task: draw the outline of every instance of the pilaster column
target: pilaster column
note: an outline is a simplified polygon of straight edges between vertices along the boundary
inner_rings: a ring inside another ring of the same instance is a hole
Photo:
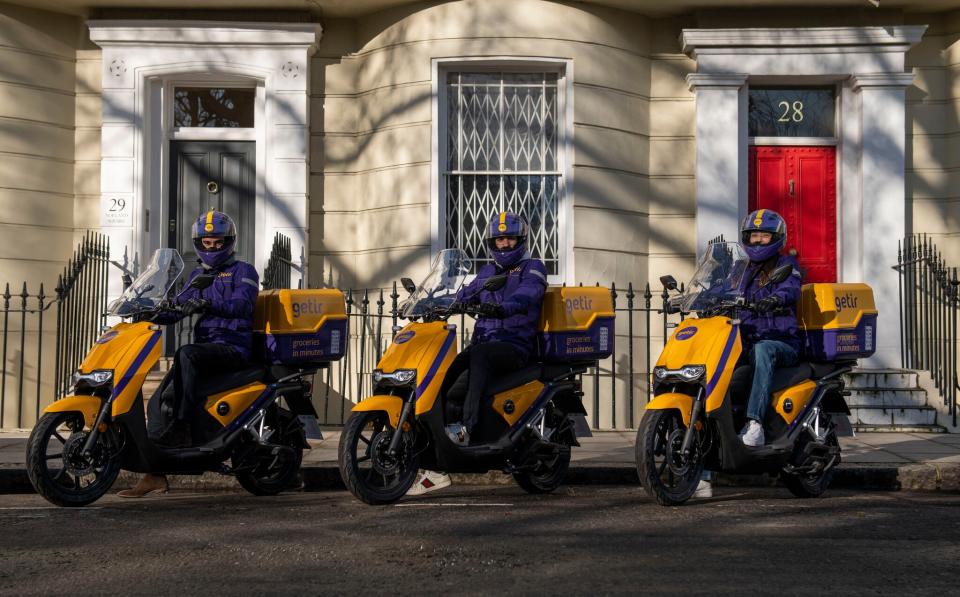
[[[701,254],[708,241],[721,234],[729,241],[735,241],[738,235],[739,217],[746,209],[747,195],[747,146],[745,85],[748,74],[713,74],[693,73],[687,76],[687,81],[696,98],[696,227],[697,254]]]
[[[898,277],[890,268],[897,263],[897,241],[903,238],[906,232],[905,167],[906,124],[905,117],[905,89],[912,84],[913,73],[883,73],[879,74],[863,74],[852,77],[852,89],[861,97],[862,158],[861,167],[863,260],[862,264],[863,280],[873,288],[878,311],[877,352],[865,365],[875,367],[898,367],[900,363],[900,337]]]

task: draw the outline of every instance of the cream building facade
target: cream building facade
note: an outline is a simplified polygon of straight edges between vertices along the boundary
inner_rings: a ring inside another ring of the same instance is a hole
[[[496,209],[519,209],[538,225],[536,244],[556,283],[658,284],[661,274],[690,275],[698,248],[718,233],[732,239],[749,205],[752,146],[831,146],[834,237],[830,240],[836,280],[870,282],[882,307],[877,365],[898,364],[896,242],[908,233],[928,233],[951,264],[960,265],[960,11],[947,1],[882,2],[880,9],[863,0],[783,3],[620,0],[567,3],[536,0],[471,0],[415,3],[398,0],[232,3],[218,1],[129,3],[89,0],[26,0],[0,6],[0,252],[0,283],[53,283],[80,236],[91,230],[108,234],[116,257],[125,249],[143,255],[181,241],[191,208],[226,199],[233,185],[240,189],[228,205],[242,205],[245,255],[262,271],[274,231],[290,236],[310,286],[385,288],[401,275],[419,276],[437,250],[453,245],[476,248],[478,229]],[[750,90],[761,88],[829,89],[833,100],[833,132],[816,138],[758,138],[750,131]],[[177,99],[211,87],[246,99],[251,118],[238,126],[190,127],[177,117]],[[190,178],[191,155],[219,162],[222,190],[203,195],[204,180]]]

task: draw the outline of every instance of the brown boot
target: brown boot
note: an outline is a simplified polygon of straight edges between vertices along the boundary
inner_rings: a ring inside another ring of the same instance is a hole
[[[163,494],[167,492],[169,488],[169,484],[165,475],[148,474],[143,476],[133,488],[121,491],[116,494],[120,497],[129,498],[139,498],[154,493],[159,494]]]

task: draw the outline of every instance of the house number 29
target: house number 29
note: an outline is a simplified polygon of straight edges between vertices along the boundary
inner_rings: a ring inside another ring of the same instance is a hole
[[[777,104],[783,111],[783,112],[777,121],[782,123],[789,122],[802,122],[804,117],[803,112],[804,107],[803,102],[798,100],[791,103],[787,101],[781,101]]]
[[[124,210],[126,203],[125,199],[121,198],[118,199],[112,198],[110,199],[111,205],[107,211],[114,212],[121,212]]]

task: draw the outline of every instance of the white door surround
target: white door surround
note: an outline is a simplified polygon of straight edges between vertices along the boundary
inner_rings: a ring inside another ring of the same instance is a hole
[[[100,224],[111,239],[114,252],[121,252],[125,246],[146,256],[167,242],[169,139],[174,138],[169,112],[172,83],[181,82],[256,87],[255,129],[212,132],[215,138],[246,136],[256,142],[256,175],[255,238],[239,241],[255,243],[255,266],[261,271],[267,260],[273,235],[277,230],[291,238],[293,252],[307,252],[309,152],[309,92],[310,58],[323,32],[318,23],[241,23],[194,21],[115,21],[89,20],[90,39],[102,48],[102,121],[101,194],[104,205],[121,198],[132,208],[132,226],[113,226],[103,217]],[[207,133],[195,128],[179,136],[204,137]]]
[[[686,78],[696,97],[696,143],[697,245],[701,251],[707,240],[723,233],[728,240],[737,238],[740,219],[746,215],[748,196],[747,90],[750,83],[787,85],[838,84],[840,90],[838,136],[838,281],[867,282],[874,290],[879,314],[876,355],[868,361],[870,366],[900,366],[898,278],[891,266],[896,263],[897,240],[904,237],[907,205],[905,195],[905,89],[912,84],[913,74],[904,72],[905,52],[922,38],[927,26],[727,29],[684,29],[681,36],[682,50],[697,61],[697,71]]]

